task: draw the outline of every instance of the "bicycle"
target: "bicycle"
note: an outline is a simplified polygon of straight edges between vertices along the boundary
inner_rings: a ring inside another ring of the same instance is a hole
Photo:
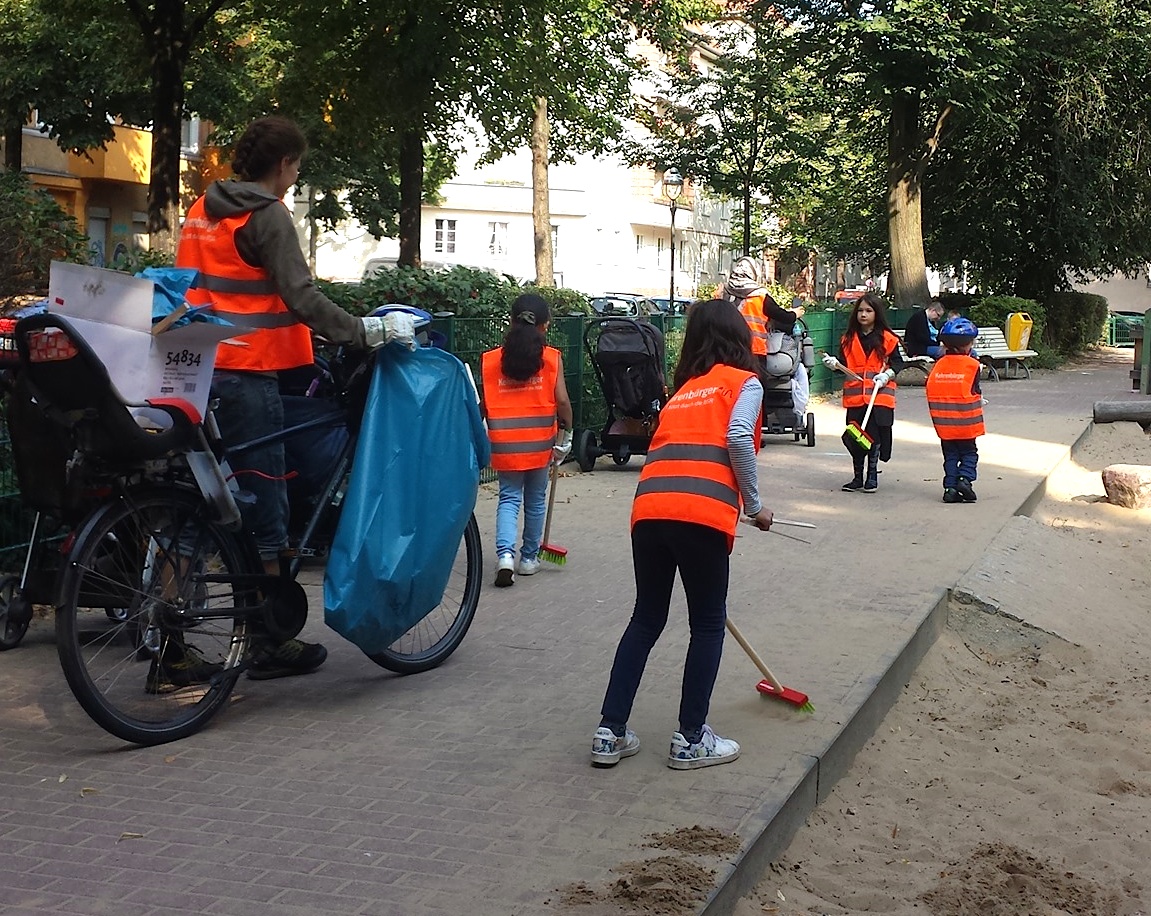
[[[89,716],[109,733],[135,744],[154,745],[184,738],[201,729],[226,703],[236,683],[250,664],[254,639],[278,643],[298,635],[306,621],[307,598],[296,576],[304,559],[321,555],[336,530],[375,354],[337,353],[324,382],[326,410],[273,436],[224,448],[210,412],[201,419],[186,401],[155,399],[144,405],[127,405],[117,395],[103,364],[61,315],[44,314],[22,319],[15,332],[24,375],[44,415],[68,429],[75,447],[68,470],[69,481],[103,495],[70,536],[55,595],[57,651],[69,688]],[[229,464],[254,447],[320,430],[343,427],[348,433],[295,531],[294,549],[281,557],[279,574],[266,574],[251,534],[239,527],[239,512],[227,477]],[[478,605],[483,556],[478,525],[473,513],[466,525],[441,604],[383,651],[369,656],[376,664],[404,675],[439,666],[462,643]]]

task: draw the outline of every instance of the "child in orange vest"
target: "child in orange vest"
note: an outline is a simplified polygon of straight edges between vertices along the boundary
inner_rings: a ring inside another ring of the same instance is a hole
[[[973,345],[978,335],[978,329],[969,319],[958,317],[946,321],[939,333],[939,339],[946,349],[945,355],[936,362],[926,382],[926,397],[934,426],[940,438],[944,464],[943,501],[947,503],[974,502],[978,498],[971,484],[976,478],[978,458],[977,437],[985,433],[979,380],[981,365],[971,354]]]
[[[724,300],[698,301],[689,308],[682,351],[675,373],[676,392],[663,409],[641,473],[632,510],[631,535],[636,592],[633,613],[618,646],[592,747],[591,764],[605,768],[639,751],[640,741],[627,724],[648,656],[667,623],[672,590],[678,570],[688,605],[690,637],[682,680],[678,730],[671,735],[668,767],[690,769],[731,762],[739,756],[739,744],[716,735],[705,722],[724,642],[730,554],[741,509],[762,530],[770,530],[773,514],[763,506],[758,495],[756,453],[759,443],[762,387],[746,321]]]
[[[483,408],[491,443],[491,466],[498,472],[499,492],[496,520],[497,571],[494,585],[501,587],[513,585],[515,574],[530,576],[537,572],[541,563],[538,558],[546,512],[546,498],[551,462],[561,462],[571,450],[573,416],[560,351],[544,344],[551,309],[540,295],[523,294],[512,303],[511,320],[502,345],[482,355]],[[524,512],[523,536],[518,567],[515,562],[515,546],[521,504]]]
[[[898,338],[891,329],[882,298],[878,294],[869,292],[856,301],[840,344],[839,361],[827,353],[823,358],[824,364],[834,370],[841,364],[861,379],[848,378],[843,382],[843,405],[846,409],[846,422],[862,424],[873,389],[879,388],[865,431],[873,441],[871,449],[865,455],[853,453],[854,478],[842,486],[843,491],[872,493],[877,490],[878,460],[889,461],[892,447],[896,384],[893,378],[905,365]],[[867,469],[864,479],[865,456]]]

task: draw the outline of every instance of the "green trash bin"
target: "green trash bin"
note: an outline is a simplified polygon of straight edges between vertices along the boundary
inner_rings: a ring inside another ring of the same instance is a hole
[[[1011,313],[1007,316],[1005,328],[1005,337],[1009,350],[1023,350],[1028,349],[1033,322],[1028,313]]]

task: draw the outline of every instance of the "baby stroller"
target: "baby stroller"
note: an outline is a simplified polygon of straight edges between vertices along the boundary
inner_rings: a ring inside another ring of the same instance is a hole
[[[592,471],[598,457],[610,454],[617,466],[626,465],[633,454],[646,455],[657,425],[659,412],[666,401],[664,369],[665,350],[663,334],[648,321],[622,317],[605,317],[590,321],[584,331],[584,342],[606,403],[607,419],[598,436],[590,429],[578,429],[572,448],[581,471]]]
[[[813,413],[807,412],[802,424],[794,410],[793,391],[794,377],[800,364],[808,370],[814,366],[814,348],[803,319],[796,319],[795,332],[785,333],[772,326],[768,334],[765,364],[764,400],[761,433],[761,445],[771,435],[792,433],[796,442],[804,438],[808,447],[815,446],[815,421]]]

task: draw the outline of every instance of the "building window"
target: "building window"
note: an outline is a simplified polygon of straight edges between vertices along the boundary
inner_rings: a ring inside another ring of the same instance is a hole
[[[642,254],[643,248],[643,237],[638,234],[635,236],[636,244],[636,254],[638,255]]]
[[[665,255],[665,241],[662,237],[656,239],[656,262],[657,266],[662,267],[664,263]]]
[[[489,240],[488,247],[490,255],[501,258],[507,256],[507,245],[508,223],[504,222],[489,221],[488,226]]]
[[[553,261],[558,257],[558,242],[559,226],[554,224],[551,227],[551,245]]]
[[[181,153],[194,156],[200,154],[200,139],[201,123],[199,117],[193,117],[181,122]]]
[[[435,237],[434,250],[438,253],[454,253],[456,249],[456,220],[442,219],[435,219]]]

